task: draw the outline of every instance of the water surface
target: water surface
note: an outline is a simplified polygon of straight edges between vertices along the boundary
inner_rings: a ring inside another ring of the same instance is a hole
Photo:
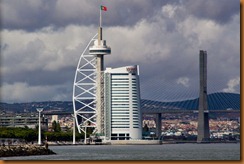
[[[12,157],[0,158],[2,160],[240,160],[240,143],[230,143],[226,144],[222,143],[216,144],[175,144],[153,145],[87,145],[65,146],[50,146],[49,148],[58,154],[56,155],[31,156],[17,157]]]

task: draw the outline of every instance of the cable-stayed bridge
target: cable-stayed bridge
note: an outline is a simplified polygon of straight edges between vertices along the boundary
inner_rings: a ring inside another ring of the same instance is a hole
[[[141,102],[141,110],[143,114],[147,114],[152,113],[150,114],[163,113],[174,113],[178,112],[195,113],[198,111],[198,98],[186,100],[181,101],[177,101],[163,102],[159,101],[142,99]],[[221,92],[223,93],[217,93],[209,94],[208,97],[208,106],[209,112],[240,112],[240,94],[232,93],[225,93]],[[43,112],[47,115],[64,115],[73,114],[73,111],[69,110],[71,111],[53,112]]]

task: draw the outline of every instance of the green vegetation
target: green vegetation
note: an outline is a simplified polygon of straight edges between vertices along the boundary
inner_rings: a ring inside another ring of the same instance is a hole
[[[37,129],[31,129],[27,127],[23,128],[19,127],[0,127],[0,138],[10,138],[23,139],[27,142],[30,142],[37,141],[38,136],[38,132]],[[47,138],[48,141],[72,141],[73,137],[73,133],[72,130],[70,130],[66,132],[61,131],[61,129],[57,124],[56,129],[57,130],[51,131],[42,132],[42,140],[44,140]],[[76,140],[79,140],[84,138],[84,134],[79,134],[77,131],[76,134]]]
[[[15,127],[1,127],[0,130],[0,138],[14,138],[23,139],[28,142],[34,141],[37,140],[37,135],[38,135],[36,130],[28,128],[28,127],[23,128],[17,127],[13,128]]]
[[[53,121],[52,124],[52,130],[55,132],[61,132],[61,128],[59,122],[58,123],[55,121]]]
[[[47,140],[50,141],[72,141],[73,139],[73,132],[71,131],[65,132],[59,131],[61,132],[53,132],[47,131],[49,132],[44,132],[45,137],[47,137]],[[76,140],[79,140],[84,138],[84,135],[82,134],[78,134],[78,131],[76,134]]]

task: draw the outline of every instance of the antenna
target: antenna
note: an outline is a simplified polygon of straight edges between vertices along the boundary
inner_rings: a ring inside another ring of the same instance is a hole
[[[100,26],[98,27],[102,27],[102,5],[100,5],[100,21],[99,19],[100,23]]]
[[[100,21],[98,32],[98,45],[101,45],[101,43],[100,43],[102,39],[102,10],[105,11],[107,11],[107,7],[106,7],[102,5],[100,5],[100,19],[99,23]]]

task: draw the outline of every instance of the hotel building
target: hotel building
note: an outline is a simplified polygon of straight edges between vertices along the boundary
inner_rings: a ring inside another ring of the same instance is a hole
[[[113,68],[107,68],[104,72],[104,95],[105,93],[104,100],[105,132],[105,136],[107,140],[125,140],[142,139],[142,125],[140,107],[140,96],[139,73],[139,66],[137,65],[135,66],[129,66],[117,68],[111,69]]]

